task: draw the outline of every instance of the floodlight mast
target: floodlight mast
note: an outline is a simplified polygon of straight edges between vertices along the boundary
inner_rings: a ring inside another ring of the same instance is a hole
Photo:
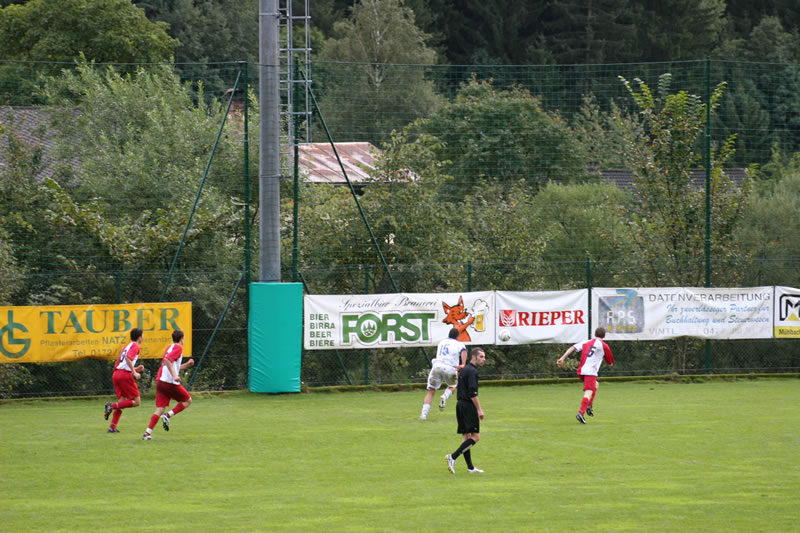
[[[278,43],[279,21],[278,0],[259,0],[259,123],[260,127],[259,164],[259,282],[280,282],[281,261],[280,254],[280,181],[281,175],[280,134],[279,51]]]

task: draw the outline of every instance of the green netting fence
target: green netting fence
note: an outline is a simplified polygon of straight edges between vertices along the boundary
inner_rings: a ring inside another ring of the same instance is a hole
[[[335,179],[321,180],[301,156],[296,175],[289,149],[281,189],[282,280],[303,282],[312,294],[343,294],[488,290],[554,290],[584,287],[634,287],[799,285],[798,204],[800,192],[798,65],[699,60],[674,63],[536,66],[381,65],[313,62],[294,79],[310,79],[314,101],[294,97],[295,110],[311,110],[311,138],[288,139],[296,144],[367,143],[375,160],[351,162],[369,177],[345,179],[334,165]],[[189,65],[76,65],[0,62],[0,182],[3,188],[0,234],[4,305],[69,304],[192,300],[195,358],[205,355],[191,386],[202,389],[244,389],[247,377],[247,280],[256,280],[258,249],[258,129],[257,66],[240,63]],[[617,364],[608,374],[796,372],[800,366],[800,350],[793,340],[711,341],[684,338],[666,342],[616,342]],[[423,382],[432,354],[422,350],[304,351],[301,380],[308,385]],[[0,365],[0,393],[15,397],[111,393],[110,361],[85,360],[70,364]],[[492,378],[571,376],[553,363],[566,346],[488,346],[485,376]],[[308,131],[299,112],[289,133]]]

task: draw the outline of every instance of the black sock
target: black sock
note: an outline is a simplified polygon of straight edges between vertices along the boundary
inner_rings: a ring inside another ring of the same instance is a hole
[[[471,450],[467,450],[463,452],[463,455],[469,470],[475,469],[471,459]]]
[[[456,451],[451,455],[453,459],[455,459],[470,448],[471,446],[475,444],[474,440],[470,439],[465,439]]]

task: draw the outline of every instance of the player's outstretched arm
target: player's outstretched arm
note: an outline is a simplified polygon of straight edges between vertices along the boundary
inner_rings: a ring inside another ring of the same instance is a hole
[[[562,367],[564,360],[575,351],[575,350],[574,346],[570,346],[560,358],[556,362],[559,367]]]

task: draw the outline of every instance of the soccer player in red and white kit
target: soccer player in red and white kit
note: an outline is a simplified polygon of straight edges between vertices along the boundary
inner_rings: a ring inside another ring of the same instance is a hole
[[[180,383],[180,371],[194,365],[194,360],[190,359],[182,365],[184,337],[184,331],[175,329],[172,334],[173,344],[167,347],[156,380],[156,409],[143,436],[143,440],[152,440],[152,431],[160,417],[165,431],[169,431],[171,417],[179,413],[191,405],[192,399],[189,393]],[[179,402],[175,407],[166,414],[163,413],[169,405],[171,398]]]
[[[600,366],[604,360],[609,365],[614,365],[614,358],[610,348],[604,340],[606,333],[605,328],[599,327],[595,330],[595,338],[570,346],[566,351],[557,361],[558,367],[562,366],[565,359],[573,352],[580,352],[581,358],[577,373],[583,382],[584,395],[576,419],[582,424],[586,424],[584,413],[593,416],[593,403],[597,394],[597,377]]]
[[[131,342],[122,349],[116,361],[112,379],[118,401],[114,403],[106,402],[104,408],[104,416],[106,421],[113,410],[112,421],[108,430],[109,434],[119,432],[117,426],[124,408],[140,406],[141,400],[139,390],[135,380],[140,378],[144,369],[143,365],[136,366],[139,357],[140,347],[143,337],[143,330],[139,328],[133,328],[130,333]]]

